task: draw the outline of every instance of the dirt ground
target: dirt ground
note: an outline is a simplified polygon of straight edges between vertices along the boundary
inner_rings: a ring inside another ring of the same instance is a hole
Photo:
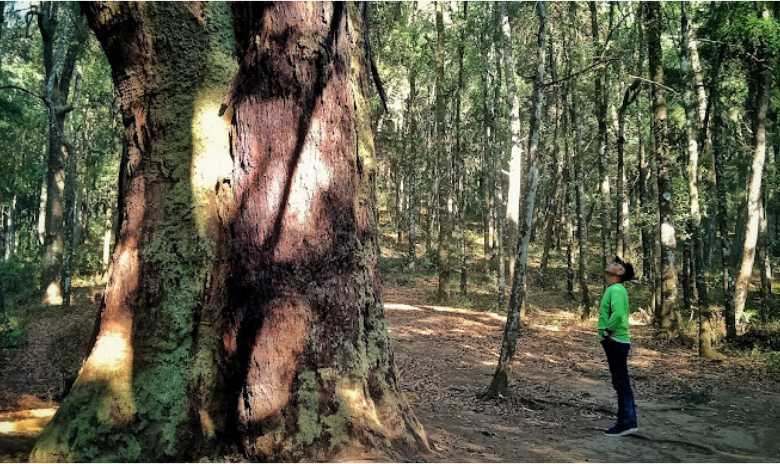
[[[650,337],[651,329],[632,320],[633,345],[629,363],[637,403],[640,431],[636,436],[617,438],[603,436],[602,431],[614,423],[615,400],[603,351],[597,341],[593,321],[583,323],[570,311],[562,310],[559,293],[531,290],[529,316],[523,329],[512,371],[514,380],[511,397],[496,401],[482,401],[479,396],[489,383],[494,370],[505,318],[494,313],[413,303],[426,300],[425,292],[399,288],[386,288],[385,305],[403,387],[432,440],[437,461],[599,461],[676,462],[680,461],[755,462],[780,461],[780,391],[777,379],[768,377],[745,359],[720,362],[702,361],[687,349],[658,344]]]
[[[682,461],[780,461],[780,379],[767,374],[745,357],[719,362],[701,361],[690,349],[659,343],[650,337],[651,329],[636,321],[632,329],[634,343],[629,363],[633,378],[641,432],[634,437],[610,438],[600,433],[614,421],[614,397],[604,356],[595,336],[594,321],[582,323],[558,291],[530,290],[529,306],[513,369],[512,395],[494,402],[478,399],[493,373],[505,317],[491,312],[423,304],[430,299],[430,289],[390,286],[385,289],[385,305],[403,389],[427,431],[434,452],[419,459],[427,461],[640,461]],[[64,380],[74,372],[94,324],[96,288],[79,289],[77,306],[69,311],[56,309],[39,316],[27,328],[30,343],[24,351],[0,350],[0,461],[23,461],[37,434],[54,413]]]

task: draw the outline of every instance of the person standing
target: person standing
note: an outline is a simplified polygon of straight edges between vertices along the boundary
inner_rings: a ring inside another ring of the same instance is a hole
[[[598,332],[601,344],[605,351],[612,379],[612,384],[616,392],[618,400],[618,415],[616,424],[605,432],[606,435],[615,437],[628,435],[638,431],[636,408],[630,382],[627,361],[631,347],[629,325],[629,302],[628,293],[623,283],[633,280],[635,276],[633,266],[616,257],[614,262],[609,264],[605,270],[605,278],[609,285],[606,289],[601,299],[598,323]]]

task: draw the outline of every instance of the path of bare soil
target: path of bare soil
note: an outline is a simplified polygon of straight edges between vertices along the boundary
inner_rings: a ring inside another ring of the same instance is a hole
[[[660,344],[650,337],[650,329],[637,324],[633,329],[634,345],[629,363],[633,376],[641,429],[639,436],[619,439],[607,438],[600,432],[613,422],[613,395],[603,354],[595,338],[592,321],[582,324],[556,292],[530,291],[529,319],[524,326],[513,369],[512,395],[496,402],[478,399],[494,370],[504,317],[495,313],[423,304],[429,299],[425,289],[392,287],[385,288],[386,310],[402,386],[433,443],[433,453],[419,459],[438,461],[780,461],[780,383],[743,358],[716,363],[699,360],[689,349]],[[80,304],[70,311],[56,310],[37,319],[27,327],[30,342],[23,352],[0,351],[0,461],[23,461],[37,434],[55,411],[63,379],[73,373],[93,327],[95,289],[80,290]]]
[[[386,310],[403,387],[434,444],[435,461],[720,461],[780,461],[780,394],[777,379],[765,377],[744,359],[716,363],[700,360],[689,350],[657,344],[650,336],[650,328],[637,325],[632,329],[634,342],[629,364],[633,377],[641,431],[634,437],[610,438],[601,432],[614,422],[614,400],[606,362],[591,322],[582,323],[573,313],[558,309],[560,295],[531,290],[529,319],[523,329],[513,369],[512,396],[499,401],[479,400],[493,373],[505,317],[492,313],[414,303],[427,300],[424,291],[404,288],[386,288]]]

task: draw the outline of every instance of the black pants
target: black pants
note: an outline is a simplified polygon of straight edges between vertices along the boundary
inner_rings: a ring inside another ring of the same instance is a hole
[[[617,395],[618,401],[618,424],[631,427],[637,426],[636,408],[631,387],[627,364],[627,360],[631,345],[627,343],[623,343],[617,342],[609,338],[605,338],[601,343],[604,348],[607,358],[612,379],[612,383]]]

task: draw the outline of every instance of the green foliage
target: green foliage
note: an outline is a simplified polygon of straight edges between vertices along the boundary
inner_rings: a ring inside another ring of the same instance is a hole
[[[8,349],[9,348],[13,349],[20,348],[26,345],[26,333],[20,325],[19,321],[16,317],[11,317],[4,321],[0,320],[0,348]],[[2,315],[0,315],[0,319],[2,319]]]
[[[773,351],[765,353],[765,363],[769,372],[776,374],[780,374],[780,351]]]
[[[16,301],[24,301],[32,296],[37,289],[31,284],[39,281],[40,270],[37,259],[25,260],[20,258],[16,258],[11,260],[0,263],[0,284],[6,299],[5,304],[14,307]]]

